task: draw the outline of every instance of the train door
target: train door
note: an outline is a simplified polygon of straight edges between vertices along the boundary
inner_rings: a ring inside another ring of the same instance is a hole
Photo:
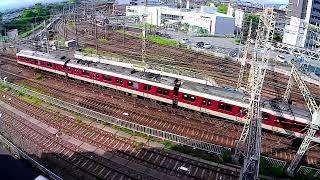
[[[177,79],[176,78],[175,83],[173,94],[173,103],[172,107],[176,108],[178,105],[178,98],[179,88],[181,85],[181,81]]]

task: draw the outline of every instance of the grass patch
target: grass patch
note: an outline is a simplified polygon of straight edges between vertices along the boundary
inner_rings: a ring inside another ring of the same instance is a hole
[[[105,38],[99,38],[96,40],[100,43],[107,43],[109,41]]]
[[[239,45],[240,43],[240,38],[235,38],[234,37],[233,42],[235,45]]]
[[[82,52],[89,54],[95,54],[96,53],[96,49],[92,48],[86,48],[82,49]]]
[[[29,95],[22,92],[16,90],[8,86],[1,84],[0,83],[0,88],[4,90],[9,91],[13,93],[20,99],[27,102],[28,103],[38,105],[42,104],[43,102],[42,100],[34,96]]]
[[[136,150],[141,150],[143,148],[144,144],[145,143],[139,142],[133,142],[131,145],[131,147],[135,149]]]
[[[41,75],[43,74],[39,74],[33,79],[40,81],[44,81],[46,79],[45,76]]]
[[[29,30],[19,34],[20,39],[21,38],[24,38],[30,35],[31,33],[32,35],[33,29],[32,29],[30,30]],[[44,24],[42,23],[41,23],[35,27],[34,30],[35,31],[41,28],[41,26],[42,28]]]
[[[171,46],[177,46],[177,41],[172,40],[164,39],[154,36],[147,36],[147,39],[152,42],[154,42],[160,44]]]

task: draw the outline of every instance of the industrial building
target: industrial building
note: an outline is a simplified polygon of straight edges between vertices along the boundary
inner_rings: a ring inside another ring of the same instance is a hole
[[[316,25],[320,24],[320,0],[302,0],[298,1],[294,0],[290,0],[289,2],[288,9],[288,14],[290,18],[290,24],[286,26],[286,32],[284,33],[283,42],[284,43],[295,46],[302,47],[312,48],[317,45],[315,40],[319,35],[310,31],[306,28],[304,27],[304,23],[309,23],[315,25]]]
[[[235,24],[235,18],[230,15],[223,14],[216,12],[216,8],[214,5],[210,6],[203,6],[199,9],[189,9],[189,3],[187,3],[187,7],[181,9],[173,8],[165,6],[150,6],[146,7],[146,12],[147,16],[145,21],[150,24],[160,26],[166,24],[173,24],[175,23],[188,24],[188,31],[199,31],[206,32],[211,35],[220,36],[229,36],[234,34]],[[137,15],[141,16],[144,10],[144,6],[126,6],[126,15],[128,16]]]

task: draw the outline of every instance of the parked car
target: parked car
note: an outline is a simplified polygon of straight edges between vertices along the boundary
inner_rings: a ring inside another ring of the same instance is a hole
[[[278,55],[276,58],[277,61],[282,63],[286,62],[285,57],[282,55]]]
[[[211,49],[212,47],[212,45],[211,44],[207,42],[206,44],[205,42],[203,47],[206,49]]]
[[[204,48],[204,42],[197,42],[196,45],[197,48]]]
[[[182,38],[181,42],[182,44],[186,44],[192,42],[187,38]]]

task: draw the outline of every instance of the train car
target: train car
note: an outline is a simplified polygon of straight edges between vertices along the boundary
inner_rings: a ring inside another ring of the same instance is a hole
[[[249,96],[239,92],[218,87],[210,86],[193,82],[188,82],[184,81],[179,89],[178,100],[178,106],[198,111],[216,116],[222,117],[226,119],[243,123],[245,114],[244,109],[248,109],[250,98]],[[261,98],[262,124],[262,128],[281,133],[300,137],[303,133],[306,126],[310,122],[311,118],[309,111],[296,107],[287,105],[283,103],[272,100]]]
[[[229,121],[244,122],[245,110],[248,108],[250,97],[242,93],[222,88],[185,80],[178,79],[173,77],[163,76],[149,72],[137,71],[134,69],[85,60],[77,59],[66,60],[68,59],[54,57],[47,54],[30,51],[22,51],[17,54],[17,63],[51,72],[59,74],[83,81],[89,82],[121,91],[129,94],[148,98],[176,106],[224,118]],[[311,116],[308,110],[286,105],[272,100],[261,98],[262,123],[262,127],[269,130],[280,133],[300,137],[305,133],[306,126],[311,122]],[[314,139],[315,142],[320,142],[319,136],[320,134],[319,131]]]

